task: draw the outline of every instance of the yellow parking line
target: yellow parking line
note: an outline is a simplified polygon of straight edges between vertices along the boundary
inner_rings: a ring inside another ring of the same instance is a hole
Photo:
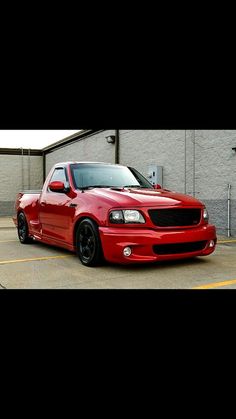
[[[230,280],[218,282],[211,283],[203,285],[198,286],[193,288],[194,289],[208,289],[215,288],[223,286],[231,285],[232,284],[236,284],[236,279],[231,279],[233,280]]]
[[[232,239],[233,240],[218,240],[217,244],[218,243],[227,243],[236,242],[236,240]]]
[[[64,258],[72,257],[72,255],[64,255],[62,256],[51,256],[35,258],[21,259],[14,260],[10,260],[0,261],[0,265],[5,264],[17,263],[22,262],[36,261],[43,260],[55,259]]]

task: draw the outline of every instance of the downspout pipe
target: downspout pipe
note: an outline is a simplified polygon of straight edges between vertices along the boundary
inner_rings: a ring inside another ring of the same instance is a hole
[[[30,166],[30,157],[31,159],[30,154],[30,147],[28,150],[28,188],[30,191],[30,177],[31,179],[30,174],[31,169]]]
[[[196,147],[195,140],[195,128],[193,131],[193,197],[195,197],[195,167],[196,162],[195,160],[196,158],[195,153],[196,155],[195,145]]]
[[[115,130],[115,163],[118,164],[119,164],[120,160],[120,156],[119,154],[120,151],[119,138],[120,140],[119,135],[119,130]]]
[[[187,191],[187,186],[186,188],[187,182],[187,155],[186,157],[187,151],[187,143],[186,134],[186,130],[185,128],[185,132],[184,147],[184,192],[186,195]]]
[[[42,155],[43,157],[43,183],[45,182],[46,178],[46,156],[44,151]]]
[[[22,185],[22,190],[24,190],[24,159],[23,155],[24,157],[24,151],[22,146],[21,148],[21,169]]]
[[[227,229],[227,236],[230,237],[231,237],[231,225],[230,221],[231,211],[231,184],[228,184],[228,191],[227,208],[228,212]]]

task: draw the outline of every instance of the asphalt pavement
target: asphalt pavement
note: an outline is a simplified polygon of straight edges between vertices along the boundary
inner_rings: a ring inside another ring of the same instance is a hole
[[[101,266],[96,268],[89,268],[82,265],[76,255],[66,250],[35,242],[31,244],[23,245],[19,242],[14,224],[10,217],[0,217],[0,289],[122,289],[215,289],[236,288],[236,238],[218,237],[219,241],[216,250],[211,256],[167,262],[162,262],[151,264],[132,265],[126,266],[105,263]]]

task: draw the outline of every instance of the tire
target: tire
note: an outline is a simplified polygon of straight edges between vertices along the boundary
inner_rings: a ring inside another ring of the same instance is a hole
[[[21,212],[18,216],[17,231],[18,229],[18,236],[21,243],[24,244],[32,243],[32,239],[29,236],[28,226],[26,218],[24,214],[24,213]]]
[[[76,234],[76,252],[82,264],[89,267],[94,267],[100,265],[103,259],[103,255],[101,243],[98,228],[94,221],[90,219],[86,218],[79,224]]]

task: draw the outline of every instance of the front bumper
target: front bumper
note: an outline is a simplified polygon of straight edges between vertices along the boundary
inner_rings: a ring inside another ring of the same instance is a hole
[[[134,228],[99,227],[104,256],[107,261],[125,264],[141,262],[151,262],[165,260],[183,259],[196,256],[205,256],[211,254],[215,249],[215,244],[213,247],[209,247],[209,243],[213,239],[216,245],[216,230],[214,225],[205,225],[203,226],[191,229],[170,231]],[[206,246],[201,250],[175,254],[159,255],[154,252],[153,246],[157,245],[187,243],[198,242],[201,241],[206,241]],[[126,257],[123,254],[123,249],[127,246],[131,248],[132,252],[130,256]]]

